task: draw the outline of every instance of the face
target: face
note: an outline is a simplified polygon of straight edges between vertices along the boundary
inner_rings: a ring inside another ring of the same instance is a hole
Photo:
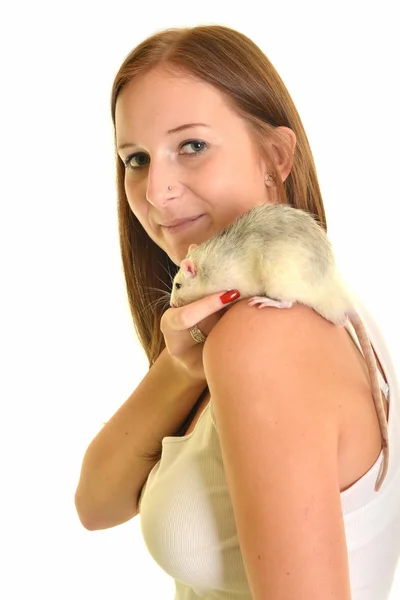
[[[164,71],[153,70],[132,80],[120,93],[116,107],[116,137],[119,156],[125,164],[125,191],[131,209],[152,240],[165,251],[176,266],[186,257],[190,243],[199,244],[220,231],[253,206],[270,201],[271,188],[265,185],[265,175],[268,169],[255,146],[245,122],[230,108],[219,91],[208,84],[183,77],[173,76]],[[172,221],[200,217],[172,230],[162,226]]]

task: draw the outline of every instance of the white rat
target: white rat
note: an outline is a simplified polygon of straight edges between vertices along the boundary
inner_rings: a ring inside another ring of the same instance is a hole
[[[351,295],[342,279],[336,266],[332,246],[325,231],[312,214],[287,204],[263,204],[253,208],[239,217],[225,229],[199,245],[192,244],[173,281],[170,303],[173,307],[182,306],[221,290],[238,289],[242,298],[250,297],[249,306],[289,308],[296,302],[309,306],[326,319],[339,326],[344,326],[348,318],[355,330],[366,361],[371,382],[372,393],[380,427],[384,457],[382,468],[374,490],[379,490],[387,473],[389,460],[388,427],[379,384],[377,365],[367,332],[354,306]]]

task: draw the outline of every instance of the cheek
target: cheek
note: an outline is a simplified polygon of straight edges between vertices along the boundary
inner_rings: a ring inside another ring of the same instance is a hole
[[[236,152],[227,154],[222,152],[218,156],[214,156],[205,167],[202,173],[200,182],[205,196],[210,198],[214,202],[231,203],[240,206],[246,206],[250,203],[258,204],[264,196],[265,192],[264,176],[261,169],[257,164],[257,157],[248,152],[244,148],[243,152]]]
[[[224,163],[219,169],[216,165],[204,172],[202,177],[197,186],[195,193],[200,196],[208,208],[203,212],[209,212],[214,226],[220,227],[220,222],[230,218],[230,215],[235,212],[235,206],[242,195],[236,181],[236,174]]]
[[[136,213],[137,208],[139,203],[139,199],[144,196],[142,196],[142,191],[140,182],[136,181],[130,176],[129,172],[126,172],[124,181],[124,185],[125,193],[132,211]]]
[[[124,184],[125,192],[129,206],[132,212],[137,218],[146,231],[148,230],[148,206],[145,197],[145,192],[143,193],[141,188],[143,187],[139,182],[133,182],[128,175],[125,179]]]
[[[129,206],[131,211],[137,219],[147,234],[156,244],[160,246],[160,240],[156,236],[155,231],[150,227],[149,220],[148,216],[149,208],[145,200],[139,199],[136,194],[134,195],[126,193]],[[162,245],[162,249],[164,249]]]

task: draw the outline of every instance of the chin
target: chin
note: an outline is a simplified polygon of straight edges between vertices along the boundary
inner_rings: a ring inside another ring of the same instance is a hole
[[[180,267],[181,262],[185,257],[187,255],[184,255],[180,258],[173,254],[167,252],[167,254],[170,260],[178,267]]]
[[[168,255],[170,259],[176,266],[180,267],[181,261],[186,258],[188,250],[190,243],[186,244],[182,249],[168,252],[169,251],[165,250]]]

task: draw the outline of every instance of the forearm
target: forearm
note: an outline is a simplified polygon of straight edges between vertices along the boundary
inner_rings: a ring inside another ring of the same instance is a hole
[[[152,454],[159,450],[162,438],[174,434],[185,419],[205,387],[207,381],[196,381],[191,378],[188,372],[173,359],[165,349],[132,394],[104,426],[92,441],[87,449],[83,459],[80,477],[75,496],[76,509],[83,525],[89,529],[102,529],[112,527],[128,520],[138,513],[137,505],[140,492],[155,462],[145,458],[146,454]]]

